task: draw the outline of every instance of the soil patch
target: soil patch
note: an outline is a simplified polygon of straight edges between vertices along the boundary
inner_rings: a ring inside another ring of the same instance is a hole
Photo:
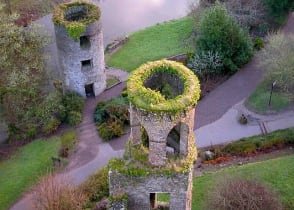
[[[293,155],[294,153],[294,148],[292,147],[285,147],[287,148],[279,149],[274,149],[266,151],[263,151],[245,156],[233,156],[227,157],[223,159],[225,161],[221,161],[218,163],[211,163],[207,164],[203,163],[201,158],[199,157],[196,162],[194,166],[194,176],[200,176],[207,172],[215,172],[224,168],[230,167],[233,166],[238,166],[250,163],[259,162],[271,159],[273,159],[289,155]]]

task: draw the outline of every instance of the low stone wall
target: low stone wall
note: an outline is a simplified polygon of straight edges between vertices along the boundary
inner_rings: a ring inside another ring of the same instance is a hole
[[[159,175],[151,175],[144,177],[132,177],[119,173],[115,171],[109,171],[109,182],[110,196],[118,190],[123,190],[128,196],[128,210],[151,210],[151,203],[150,194],[157,193],[170,193],[170,199],[169,210],[187,210],[191,209],[192,189],[192,170],[188,173],[180,173],[169,175],[157,174]]]

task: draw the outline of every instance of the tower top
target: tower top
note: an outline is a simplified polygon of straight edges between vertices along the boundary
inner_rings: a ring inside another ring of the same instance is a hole
[[[86,29],[88,25],[94,22],[99,20],[101,15],[100,8],[95,5],[87,2],[81,1],[77,1],[73,2],[60,4],[58,7],[56,7],[53,13],[53,20],[54,24],[59,25],[65,27],[67,32],[70,36],[72,38],[75,40],[79,39],[81,35]]]

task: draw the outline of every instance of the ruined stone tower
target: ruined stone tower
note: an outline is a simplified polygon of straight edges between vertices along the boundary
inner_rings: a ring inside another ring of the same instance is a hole
[[[199,82],[196,76],[187,68],[181,64],[173,61],[162,60],[148,63],[140,67],[131,74],[127,83],[128,96],[130,100],[131,135],[126,147],[124,159],[115,159],[110,162],[110,194],[115,197],[117,191],[125,193],[128,197],[128,209],[135,210],[143,210],[156,209],[161,205],[166,205],[165,209],[176,210],[187,210],[191,209],[192,190],[192,181],[193,163],[197,156],[197,152],[195,144],[193,131],[195,106],[199,98],[200,90]],[[160,203],[157,197],[163,193],[169,198],[169,202],[164,204]]]
[[[100,20],[100,11],[98,7],[90,3],[78,1],[80,2],[72,2],[59,5],[55,10],[53,16],[53,20],[55,28],[56,41],[58,52],[58,56],[64,89],[67,90],[74,91],[85,97],[93,95],[95,96],[101,93],[106,88],[106,81],[104,55],[103,38]]]

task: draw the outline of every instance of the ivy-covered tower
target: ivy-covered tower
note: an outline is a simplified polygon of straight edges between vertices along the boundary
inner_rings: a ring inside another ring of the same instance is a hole
[[[102,30],[100,20],[101,11],[96,5],[86,2],[78,1],[77,2],[73,2],[61,4],[54,10],[53,19],[55,29],[56,41],[58,52],[58,56],[64,89],[67,90],[74,91],[85,97],[88,96],[95,96],[101,93],[106,88],[106,80],[104,56],[104,51]]]
[[[187,210],[191,209],[193,163],[197,156],[197,150],[195,144],[193,128],[194,122],[195,107],[200,94],[200,87],[198,79],[193,72],[180,63],[172,61],[162,60],[145,64],[140,67],[131,74],[127,83],[127,89],[130,102],[131,133],[129,141],[126,146],[124,159],[113,159],[110,163],[110,193],[114,198],[117,191],[123,191],[128,197],[128,209],[134,210],[137,209],[143,210],[156,209],[161,205],[166,206],[171,210]],[[158,195],[163,194],[168,198],[169,202],[164,204],[158,201]]]

